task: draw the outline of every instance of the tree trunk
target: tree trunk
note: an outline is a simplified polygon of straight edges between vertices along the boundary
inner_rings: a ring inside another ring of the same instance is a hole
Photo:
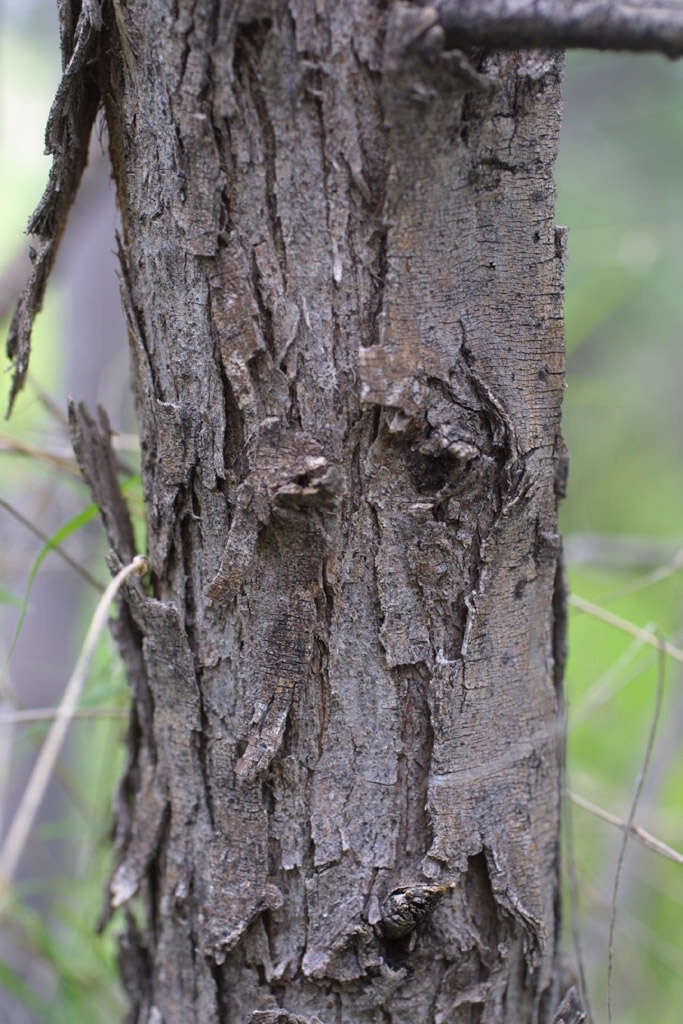
[[[408,44],[420,32],[419,7],[362,0],[231,4],[225,0],[113,0],[99,72],[123,227],[120,256],[142,443],[152,594],[131,583],[117,629],[134,693],[130,764],[120,792],[112,904],[125,905],[137,893],[143,910],[122,941],[122,972],[134,1006],[131,1019],[142,1022],[392,1022],[551,1022],[560,1001],[557,937],[561,763],[562,586],[555,508],[566,468],[559,428],[563,384],[562,233],[555,228],[552,171],[559,131],[561,54],[535,52],[487,53],[415,55]],[[128,558],[133,538],[101,461],[107,434],[76,409],[72,416],[81,460],[105,512],[116,555]]]

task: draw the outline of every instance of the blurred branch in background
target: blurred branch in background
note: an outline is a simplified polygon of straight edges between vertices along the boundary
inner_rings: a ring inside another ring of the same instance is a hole
[[[683,855],[657,838],[641,827],[621,819],[574,792],[570,790],[568,796],[574,804],[596,817],[622,830],[629,831],[635,839],[654,852],[678,864],[683,865]]]
[[[21,710],[0,713],[0,724],[16,724],[40,721],[49,721],[59,714],[59,708],[39,708],[37,709]],[[81,719],[96,718],[115,718],[127,720],[129,716],[128,711],[120,708],[100,707],[82,707],[74,710],[72,714],[73,718]]]
[[[50,549],[55,551],[82,579],[99,592],[103,589],[102,585],[89,573],[87,569],[74,560],[59,544],[55,542],[3,498],[0,496],[0,507],[11,515],[44,543],[50,546]]]
[[[66,686],[49,731],[43,744],[3,844],[0,850],[0,915],[3,907],[2,902],[5,890],[12,883],[16,868],[44,797],[71,720],[74,717],[99,636],[106,623],[110,606],[123,584],[132,574],[143,575],[148,571],[147,560],[138,554],[131,563],[120,570],[107,586],[96,607],[78,659]]]
[[[669,574],[683,568],[683,545],[674,541],[652,537],[632,536],[615,533],[577,533],[568,535],[564,538],[565,560],[571,565],[586,565],[645,570],[657,566],[662,567],[656,571]],[[666,577],[663,575],[652,579],[653,583]]]
[[[568,603],[580,611],[588,613],[603,622],[627,634],[648,645],[657,648],[661,645],[656,634],[643,627],[638,626],[575,594],[569,594]],[[661,641],[662,648],[667,655],[677,661],[683,663],[683,650],[666,641]]]

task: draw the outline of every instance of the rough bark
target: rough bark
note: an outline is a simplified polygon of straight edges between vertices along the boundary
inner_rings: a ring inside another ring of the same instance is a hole
[[[121,284],[128,319],[143,455],[152,592],[132,582],[117,630],[134,693],[129,766],[119,797],[113,906],[142,903],[122,943],[122,972],[140,1022],[521,1022],[581,1019],[557,968],[562,594],[556,506],[565,467],[559,417],[563,386],[562,233],[554,227],[552,169],[559,129],[561,55],[554,53],[475,53],[426,59],[408,47],[409,5],[370,2],[245,4],[119,0],[104,10],[107,44],[99,71],[122,221]],[[86,474],[103,509],[115,557],[126,558],[132,537],[106,465],[107,427],[72,409],[72,424]]]
[[[574,47],[610,50],[651,51],[664,53],[671,58],[679,58],[683,53],[683,10],[676,0],[554,0],[434,0],[434,4],[422,4],[424,12],[443,33],[444,41],[453,45],[493,45],[507,48],[544,46],[569,48]]]

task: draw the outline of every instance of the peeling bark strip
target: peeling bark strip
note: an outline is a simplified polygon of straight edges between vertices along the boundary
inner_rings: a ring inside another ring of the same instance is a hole
[[[111,429],[107,413],[102,407],[98,408],[99,426],[90,416],[82,402],[77,406],[71,399],[68,404],[68,413],[71,441],[80,470],[89,486],[99,509],[111,548],[120,563],[124,564],[131,561],[135,552],[133,529],[126,503],[117,480],[115,457],[111,445]]]
[[[7,355],[15,364],[9,401],[8,416],[16,396],[23,386],[29,362],[31,332],[35,316],[40,311],[59,242],[87,160],[91,129],[100,101],[97,79],[90,66],[96,52],[102,21],[101,0],[59,0],[60,28],[63,73],[48,119],[45,136],[45,153],[53,155],[53,162],[45,192],[27,227],[27,232],[37,237],[37,246],[30,251],[33,268],[27,284],[18,302],[10,327],[7,343]]]

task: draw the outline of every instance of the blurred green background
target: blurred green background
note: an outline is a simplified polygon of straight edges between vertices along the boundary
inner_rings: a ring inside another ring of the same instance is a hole
[[[575,54],[568,57],[563,137],[557,169],[558,222],[569,226],[569,262],[566,281],[567,377],[564,430],[571,457],[569,492],[561,511],[572,590],[635,623],[660,628],[672,643],[683,642],[683,578],[673,568],[652,582],[652,572],[671,565],[683,542],[683,419],[679,394],[683,377],[681,255],[683,216],[683,66],[655,57]],[[0,942],[0,1019],[14,1024],[123,1020],[124,1004],[116,979],[114,925],[101,938],[93,935],[108,867],[108,824],[112,791],[122,768],[122,718],[75,721],[70,746],[18,885],[19,902]],[[566,689],[569,714],[569,788],[625,819],[650,726],[657,679],[657,652],[587,615],[571,609]],[[81,317],[71,295],[84,264],[113,248],[113,235],[74,228],[75,262],[59,268],[34,336],[31,386],[20,396],[13,418],[0,426],[0,493],[50,536],[89,505],[86,490],[68,464],[69,450],[63,427],[41,398],[41,387],[62,405],[70,382],[62,353]],[[19,254],[23,229],[47,178],[49,162],[42,154],[43,125],[59,73],[53,0],[31,3],[6,4],[0,22],[0,306],[7,272]],[[683,868],[630,842],[622,878],[615,940],[614,1019],[625,1024],[679,1024],[683,1005]],[[54,552],[43,561],[28,602],[29,614],[3,687],[15,683],[30,707],[55,703],[72,664],[97,597],[85,586],[68,591]],[[575,806],[571,810],[579,894],[579,928],[596,1023],[606,1020],[605,993],[610,902],[621,832]],[[680,665],[668,659],[664,712],[636,821],[670,845],[683,850],[683,694]],[[13,522],[11,540],[0,552],[1,664],[12,642],[29,573],[45,544]],[[87,383],[89,404],[104,396],[115,427],[130,430],[126,404],[125,339],[120,318],[100,313],[92,338],[107,326],[119,339],[120,361],[104,363],[100,379]],[[21,780],[46,723],[11,730],[0,725],[0,801],[11,807],[13,784]],[[83,701],[122,714],[126,700],[125,681],[110,644],[104,640]],[[95,522],[66,539],[64,547],[104,580],[100,531]],[[37,658],[48,675],[35,693],[13,676],[34,669]],[[54,618],[55,593],[65,621],[52,641],[41,624],[41,613]],[[19,452],[16,439],[50,456],[37,458]],[[101,209],[96,184],[84,184],[93,208]],[[140,494],[133,483],[130,498],[140,521]],[[0,404],[4,410],[10,377],[3,377]],[[574,957],[569,927],[565,928],[568,956]],[[5,538],[11,518],[0,508]],[[134,451],[124,454],[135,474]]]
[[[680,173],[683,166],[683,66],[656,57],[576,53],[568,57],[563,133],[557,170],[557,220],[569,226],[569,262],[566,278],[567,384],[563,429],[571,457],[570,490],[561,510],[561,526],[566,538],[571,590],[634,623],[660,629],[672,643],[680,643],[683,633],[683,579],[679,571],[644,586],[659,567],[670,566],[683,542],[683,348],[681,344],[683,207]],[[589,616],[571,610],[566,687],[569,712],[568,786],[620,818],[626,818],[652,718],[657,680],[657,652]],[[683,1013],[683,868],[630,842],[619,896],[615,946],[613,1003],[615,1020],[630,1024],[680,1021]],[[571,812],[581,907],[581,931],[596,1021],[606,1020],[605,997],[609,911],[620,832],[574,807]],[[653,756],[635,821],[678,850],[683,849],[683,694],[680,664],[667,659],[665,699]]]

